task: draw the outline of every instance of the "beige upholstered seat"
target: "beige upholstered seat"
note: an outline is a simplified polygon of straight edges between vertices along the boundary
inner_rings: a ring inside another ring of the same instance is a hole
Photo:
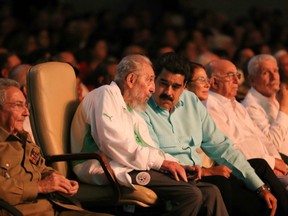
[[[104,155],[100,153],[92,153],[70,154],[70,125],[75,111],[79,103],[77,98],[76,83],[76,77],[73,69],[68,63],[52,62],[47,62],[35,66],[30,69],[27,74],[27,79],[28,101],[31,105],[30,112],[30,120],[33,133],[36,143],[41,146],[44,155],[48,163],[60,172],[66,176],[71,177],[71,170],[69,161],[77,159],[89,159],[94,158],[99,160],[107,176],[111,183],[109,186],[99,186],[80,183],[80,188],[77,196],[83,207],[96,206],[111,205],[134,204],[146,207],[156,204],[157,198],[156,194],[151,190],[142,186],[138,186],[136,191],[120,186],[117,181],[111,168]]]

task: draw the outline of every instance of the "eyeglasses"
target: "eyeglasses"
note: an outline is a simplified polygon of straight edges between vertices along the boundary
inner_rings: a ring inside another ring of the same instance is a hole
[[[216,75],[217,77],[221,79],[225,79],[227,81],[231,81],[236,78],[239,80],[240,79],[241,79],[242,74],[239,72],[234,73],[236,72],[228,72],[226,75],[222,76]]]
[[[9,103],[5,103],[8,104],[13,108],[21,110],[26,109],[30,110],[28,109],[30,109],[30,104],[26,102],[27,103],[19,102],[13,102]]]
[[[204,84],[209,83],[210,85],[210,79],[208,78],[202,77],[200,77],[194,80],[190,80],[189,82],[197,82],[197,81],[202,84]]]

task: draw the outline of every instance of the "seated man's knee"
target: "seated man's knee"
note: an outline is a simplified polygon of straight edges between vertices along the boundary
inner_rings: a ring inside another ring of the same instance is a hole
[[[203,197],[201,190],[197,187],[192,185],[187,185],[188,187],[181,192],[181,197],[182,195],[183,199],[190,199],[192,203],[199,203],[199,205],[202,203]]]

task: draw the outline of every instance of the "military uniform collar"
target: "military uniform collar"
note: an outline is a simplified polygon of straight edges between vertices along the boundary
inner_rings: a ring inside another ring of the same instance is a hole
[[[14,139],[21,142],[22,141],[20,137],[22,136],[20,134],[15,136],[15,135],[10,134],[8,131],[1,127],[0,128],[0,142],[4,142],[10,140],[10,139]],[[27,136],[26,141],[31,142],[32,142],[31,136],[30,136],[28,132],[24,131],[20,133],[23,134],[25,136]]]

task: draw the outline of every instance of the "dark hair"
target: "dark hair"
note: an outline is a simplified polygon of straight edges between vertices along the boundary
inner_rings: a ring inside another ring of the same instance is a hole
[[[159,57],[156,61],[154,65],[154,70],[156,78],[160,73],[161,73],[163,69],[165,69],[170,72],[174,74],[180,74],[184,76],[184,82],[187,82],[188,78],[189,78],[190,70],[189,64],[187,59],[180,55],[174,52],[167,52],[169,53],[165,53]]]
[[[189,61],[190,71],[190,75],[188,80],[191,80],[195,74],[195,70],[199,68],[201,68],[205,70],[205,67],[201,64],[195,62]]]

